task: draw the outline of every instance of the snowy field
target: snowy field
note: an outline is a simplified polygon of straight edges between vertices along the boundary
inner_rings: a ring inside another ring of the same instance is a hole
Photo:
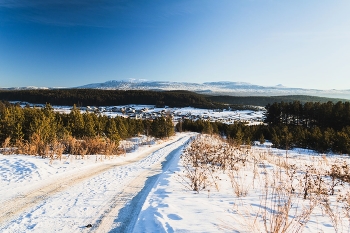
[[[123,208],[143,187],[146,178],[151,175],[150,170],[155,174],[162,172],[157,167],[162,162],[167,161],[169,155],[176,157],[173,153],[178,153],[183,146],[189,139],[192,134],[183,134],[172,137],[169,141],[159,142],[151,146],[141,146],[135,151],[124,156],[106,158],[100,155],[92,156],[83,159],[72,156],[68,156],[61,161],[51,161],[37,157],[18,155],[0,155],[0,200],[1,204],[0,223],[0,232],[88,232],[92,230],[86,225],[91,224],[96,232],[107,232],[113,228],[119,233],[120,222],[114,220],[110,226],[101,225],[101,220],[107,218],[108,213],[113,212],[111,208],[116,206],[119,201]],[[129,196],[125,196],[132,185],[140,185],[140,190],[137,190]],[[112,219],[117,218],[117,213]]]
[[[295,174],[292,182],[295,189],[294,193],[289,196],[288,190],[290,183],[290,178],[283,167],[285,160],[286,151],[277,149],[266,148],[265,146],[255,146],[248,150],[242,149],[242,157],[247,159],[243,165],[236,163],[234,170],[222,170],[206,173],[206,167],[188,173],[188,160],[183,161],[179,157],[172,165],[167,172],[162,174],[161,178],[148,196],[139,215],[134,232],[145,232],[145,229],[154,229],[154,232],[311,232],[350,232],[350,196],[348,183],[336,186],[334,196],[315,193],[309,189],[310,196],[305,201],[302,197],[303,189],[300,183],[303,179],[305,173],[299,172]],[[300,149],[287,152],[288,158],[287,162],[298,167],[313,166],[318,170],[326,169],[333,163],[345,162],[349,164],[349,158],[345,156],[332,155],[326,158],[310,151]],[[205,177],[204,186],[200,191],[193,191],[189,177],[200,182],[202,172],[213,176]],[[329,180],[321,184],[323,191],[330,187],[326,185]],[[338,198],[346,196],[345,204],[340,202]],[[280,220],[280,215],[286,214],[287,218]],[[209,144],[216,144],[215,140],[211,139]]]
[[[285,200],[287,192],[278,191],[278,188],[288,190],[290,177],[286,175],[285,162],[286,151],[274,149],[258,145],[251,148],[242,148],[235,152],[238,157],[245,159],[243,164],[237,160],[233,165],[235,169],[214,169],[198,189],[194,192],[189,173],[188,158],[195,133],[178,134],[167,141],[160,141],[150,146],[140,146],[134,152],[118,157],[90,156],[83,159],[69,155],[63,161],[43,159],[37,157],[18,155],[0,155],[0,199],[1,205],[0,232],[263,232],[270,231],[271,225],[277,218],[271,213],[281,211],[280,206],[285,207],[278,197]],[[285,232],[349,232],[349,216],[344,211],[346,206],[337,200],[341,195],[345,196],[349,189],[349,184],[335,185],[335,194],[315,196],[326,198],[331,210],[327,209],[324,201],[304,199],[294,193],[290,198],[290,207],[287,219],[292,226]],[[313,165],[318,170],[326,170],[331,164],[343,162],[349,163],[348,157],[335,155],[324,156],[300,149],[287,152],[287,163],[300,167]],[[223,144],[218,139],[206,137],[202,142],[210,144],[216,154]],[[304,173],[299,171],[294,174],[293,183],[297,193],[304,191],[299,189]],[[266,190],[276,192],[274,197],[265,194]],[[305,210],[313,209],[305,218]],[[271,221],[265,222],[265,217]]]
[[[83,158],[79,156],[65,155],[62,160],[51,160],[38,157],[19,155],[0,155],[0,232],[179,232],[350,232],[350,190],[348,181],[350,172],[350,161],[348,155],[319,154],[303,149],[296,149],[288,151],[274,149],[268,144],[237,148],[228,145],[219,138],[191,133],[179,133],[167,140],[154,141],[148,145],[137,146],[138,140],[122,142],[136,150],[119,156],[90,155]],[[189,108],[173,109],[175,114],[210,116],[218,118],[237,118],[253,122],[263,117],[263,111],[229,111],[219,112]],[[60,107],[55,110],[70,112],[69,108]],[[150,107],[149,111],[160,112],[165,109],[155,109]],[[116,113],[107,111],[103,113],[114,117]],[[137,106],[141,109],[148,106]]]

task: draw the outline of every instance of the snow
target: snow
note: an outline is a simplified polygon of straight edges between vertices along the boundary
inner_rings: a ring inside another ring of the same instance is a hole
[[[111,168],[78,182],[68,183],[67,187],[48,195],[43,194],[43,198],[5,223],[0,221],[0,232],[91,232],[86,226],[92,224],[91,230],[97,232],[241,232],[259,232],[264,231],[262,222],[255,223],[252,214],[261,211],[262,205],[262,194],[256,187],[264,186],[263,174],[259,173],[259,178],[253,183],[252,167],[247,165],[239,171],[242,179],[240,184],[248,190],[248,196],[236,197],[229,177],[224,172],[218,173],[217,188],[212,186],[197,192],[189,189],[184,183],[184,167],[180,156],[189,143],[194,134],[188,133],[181,133],[167,141],[159,142],[149,146],[140,146],[134,151],[118,157],[106,158],[100,155],[90,156],[82,159],[72,156],[68,156],[61,161],[57,160],[52,161],[38,157],[19,155],[0,155],[0,203],[5,204],[13,198],[17,198],[43,186],[80,174],[85,174],[89,171],[104,166],[111,166]],[[322,209],[318,208],[313,213],[303,232],[335,232],[332,222]],[[318,164],[322,169],[324,157],[306,150],[296,149],[287,152],[289,161],[298,164]],[[285,156],[286,151],[271,148],[267,146],[255,145],[252,150],[258,153],[269,152],[275,156],[265,168],[268,172],[276,168],[274,162]],[[137,191],[132,190],[132,196],[122,196],[128,200],[123,202],[119,200],[121,196],[130,185],[135,183],[142,174],[147,174],[146,181],[137,182],[141,189]],[[330,163],[340,159],[349,159],[345,156],[329,155],[326,160]],[[341,232],[348,232],[348,220],[344,219],[338,227]],[[162,166],[152,175],[148,172],[155,166],[159,167],[161,162]],[[297,204],[303,208],[308,205],[301,201]],[[113,212],[113,208],[117,208],[120,202],[122,209]],[[103,219],[111,218],[109,224],[103,223]],[[349,190],[349,186],[344,185],[343,191]],[[335,197],[330,199],[332,203],[336,203]],[[123,225],[124,221],[130,225]]]
[[[265,232],[263,219],[264,207],[275,208],[273,204],[276,200],[271,197],[264,203],[264,187],[267,180],[273,181],[276,176],[286,177],[286,172],[280,169],[287,154],[288,163],[301,167],[312,164],[321,172],[331,165],[341,161],[350,162],[349,155],[319,154],[309,150],[298,148],[288,151],[272,148],[270,142],[260,145],[257,141],[250,151],[252,155],[260,156],[259,163],[254,164],[252,159],[236,173],[236,181],[247,195],[237,196],[231,179],[227,171],[219,171],[215,173],[215,185],[210,185],[198,192],[189,188],[185,164],[181,157],[197,133],[179,133],[169,139],[154,141],[148,145],[140,145],[141,137],[121,142],[129,146],[133,144],[134,151],[118,156],[90,155],[83,158],[79,156],[64,155],[62,160],[51,160],[38,157],[22,155],[0,155],[0,232],[177,232]],[[253,123],[264,116],[262,111],[220,111],[189,108],[171,109],[176,114],[186,114],[206,116],[218,118],[249,121]],[[316,206],[302,232],[335,232],[334,223],[325,209]],[[349,184],[336,187],[336,195],[329,197],[329,202],[338,223],[338,232],[350,232],[350,218],[345,215],[337,199],[341,195],[345,195],[350,189]],[[311,203],[293,196],[293,204],[289,213],[292,220],[296,210],[300,212],[310,207]],[[155,112],[165,110],[147,106],[132,106],[136,109],[146,108]],[[214,146],[221,145],[219,140],[208,138],[207,142]],[[70,111],[69,107],[54,107],[58,111]],[[303,172],[298,172],[296,176],[302,176]],[[286,188],[284,183],[280,182],[281,187]],[[104,112],[113,116],[112,112]],[[267,218],[272,216],[266,213]]]
[[[153,105],[140,105],[128,104],[130,105],[106,106],[90,106],[87,108],[81,108],[81,113],[95,109],[99,109],[100,113],[109,117],[129,117],[133,115],[136,116],[134,112],[130,113],[122,112],[121,109],[131,109],[139,112],[138,114],[140,119],[144,119],[153,115],[165,115],[169,113],[173,114],[173,119],[174,123],[177,123],[179,119],[185,118],[194,120],[201,119],[212,121],[212,122],[217,121],[228,124],[232,124],[237,121],[244,122],[248,125],[262,124],[265,117],[265,108],[256,106],[256,110],[233,110],[205,109],[189,107],[175,108],[164,107],[162,108],[158,108]],[[64,106],[52,105],[54,111],[61,113],[69,114],[71,112],[72,106]],[[19,103],[23,107],[27,105],[44,107],[44,105],[37,105],[30,103],[24,102],[12,101],[12,103]]]
[[[108,159],[103,159],[103,156],[93,156],[83,159],[76,159],[69,157],[62,161],[55,160],[52,163],[48,160],[35,157],[16,155],[0,155],[1,170],[0,193],[1,203],[5,203],[12,198],[17,198],[32,190],[45,186],[55,181],[65,179],[78,173],[84,174],[101,165],[111,165],[132,160],[137,161],[125,165],[115,166],[97,175],[77,183],[72,186],[50,196],[50,195],[41,202],[25,211],[15,218],[0,226],[0,232],[79,232],[83,231],[86,224],[96,221],[96,216],[102,216],[101,214],[107,210],[111,204],[110,201],[118,194],[137,176],[165,158],[170,152],[177,148],[182,146],[189,138],[191,134],[186,134],[173,137],[170,142],[149,146],[141,146],[138,150],[124,156]],[[156,149],[157,150],[141,160],[136,160],[143,154]]]
[[[242,82],[234,82],[226,81],[212,82],[198,83],[182,82],[154,81],[142,79],[130,79],[128,80],[112,80],[102,83],[94,83],[81,86],[75,88],[101,89],[112,90],[161,90],[165,91],[176,90],[184,90],[213,95],[251,96],[268,96],[291,95],[306,95],[319,96],[333,98],[341,98],[350,99],[350,90],[340,90],[330,89],[326,90],[298,88],[286,87],[281,84],[274,86],[263,86]],[[13,87],[11,88],[1,88],[3,89],[16,90],[47,89],[56,89],[60,87]]]
[[[158,81],[139,80],[131,79],[129,80],[115,80],[99,83],[88,84],[77,88],[105,89],[110,90],[162,90],[166,91],[173,90],[186,90],[201,93],[208,93],[212,95],[221,95],[244,96],[267,96],[290,95],[309,95],[336,98],[342,98],[349,99],[349,90],[329,90],[307,89],[286,87],[280,84],[276,86],[263,86],[242,82],[232,82],[228,81],[210,82],[200,83],[180,82]]]
[[[257,223],[254,215],[262,211],[264,207],[262,198],[263,194],[258,192],[254,186],[258,187],[264,185],[264,180],[260,179],[254,184],[251,171],[251,167],[247,166],[240,171],[242,181],[240,185],[245,187],[248,191],[248,195],[244,197],[236,197],[228,177],[224,174],[219,174],[219,191],[213,188],[197,193],[185,187],[179,177],[184,170],[179,157],[165,174],[163,173],[158,183],[152,190],[148,196],[139,215],[139,219],[135,227],[134,232],[145,232],[145,229],[153,229],[158,232],[264,232],[264,226],[261,220]],[[303,232],[336,232],[330,219],[321,208],[317,208],[312,214],[310,220],[305,227]],[[308,153],[302,154],[300,150],[288,151],[289,159],[301,164],[303,160],[313,163],[323,161],[319,156]],[[349,219],[344,219],[338,226],[339,232],[349,232]],[[299,211],[308,207],[308,203],[302,200],[299,200],[293,204],[297,206]],[[284,150],[273,149],[272,153],[278,156],[286,154]],[[272,150],[265,147],[257,146],[252,150]],[[334,196],[329,199],[333,204],[337,202]],[[339,156],[333,156],[327,160],[339,159]],[[349,187],[345,186],[343,192],[348,191]],[[294,232],[296,228],[291,228],[289,232]],[[348,157],[341,157],[348,160],[349,161]],[[341,211],[335,214],[341,215]],[[269,166],[271,171],[272,166],[268,165]],[[335,212],[340,210],[336,208]],[[290,214],[294,213],[294,209]]]

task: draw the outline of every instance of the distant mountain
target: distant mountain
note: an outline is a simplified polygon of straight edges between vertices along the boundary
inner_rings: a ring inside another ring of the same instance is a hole
[[[32,86],[28,86],[26,87],[11,87],[1,88],[0,86],[0,90],[45,90],[60,89],[64,89],[67,87],[40,87]]]
[[[331,98],[350,99],[350,90],[337,90],[333,89],[329,90],[307,89],[299,88],[292,88],[284,86],[281,84],[274,86],[264,86],[256,85],[245,82],[237,82],[223,81],[199,83],[183,82],[155,81],[151,81],[140,79],[130,79],[128,80],[113,80],[101,83],[94,83],[76,87],[78,89],[91,89],[114,90],[140,90],[163,91],[184,90],[208,95],[231,96],[270,96],[305,95]],[[0,88],[3,90],[32,90],[55,89],[63,89],[65,88],[53,87],[15,87],[11,88]]]
[[[77,87],[75,88],[84,89],[94,89],[117,90],[153,90],[157,91],[180,90],[185,90],[203,94],[214,95],[244,96],[272,96],[295,95],[307,95],[324,97],[350,99],[350,90],[324,90],[312,89],[294,88],[286,87],[280,84],[276,86],[264,86],[256,85],[244,82],[235,82],[225,81],[198,83],[182,82],[152,81],[133,79],[128,80],[113,80],[102,83],[95,83]]]
[[[29,86],[27,87],[16,87],[4,88],[0,88],[0,89],[5,90],[43,90],[52,89],[47,87],[41,87]]]

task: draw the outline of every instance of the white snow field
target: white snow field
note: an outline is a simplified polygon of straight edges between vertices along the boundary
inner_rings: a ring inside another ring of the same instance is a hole
[[[70,156],[61,161],[44,159],[37,157],[18,155],[0,155],[0,232],[108,232],[112,230],[119,232],[130,231],[136,219],[138,210],[142,205],[142,201],[146,196],[162,169],[166,169],[172,158],[177,156],[192,134],[179,134],[166,141],[150,146],[140,146],[136,151],[123,156],[106,159],[102,156],[98,155],[80,159]],[[90,223],[92,227],[87,227]]]
[[[284,170],[279,168],[283,161],[287,151],[259,146],[255,146],[248,151],[252,155],[265,155],[264,161],[252,163],[247,160],[245,164],[232,173],[233,177],[226,171],[214,172],[212,179],[206,177],[208,186],[197,192],[190,189],[186,164],[179,158],[160,177],[157,184],[149,194],[142,208],[133,232],[275,232],[350,232],[350,218],[349,214],[350,198],[350,189],[348,183],[336,188],[336,196],[320,195],[314,196],[323,200],[304,200],[294,193],[288,200],[287,192],[277,190],[282,189],[288,189],[289,182],[283,183],[282,177],[289,179]],[[331,155],[326,158],[310,151],[299,149],[287,152],[288,162],[297,166],[314,165],[317,169],[324,170],[328,165],[341,161],[349,164],[349,157]],[[279,213],[283,213],[288,208],[285,229],[276,227],[279,223],[283,226],[282,221],[276,217]],[[344,207],[337,199],[347,194],[347,202]],[[294,185],[297,190],[300,184],[296,180],[305,174],[295,174]],[[271,185],[267,191],[264,187],[267,182]],[[265,192],[273,190],[272,195],[265,195]],[[209,144],[214,145],[215,143],[211,138]],[[200,169],[196,176],[200,178]],[[240,190],[240,196],[236,193]],[[149,231],[144,229],[155,229]],[[277,231],[272,231],[273,227]],[[330,209],[326,208],[329,204]]]
[[[166,141],[161,141],[150,146],[141,146],[135,151],[122,156],[105,159],[102,155],[90,156],[83,159],[70,156],[61,161],[57,160],[52,161],[38,157],[18,155],[0,155],[0,232],[175,232],[270,232],[271,225],[276,224],[278,218],[274,218],[273,212],[283,212],[283,208],[289,207],[286,218],[290,227],[284,232],[349,232],[350,217],[342,203],[336,200],[350,192],[349,185],[345,183],[335,187],[335,196],[316,196],[329,199],[309,201],[293,195],[288,199],[282,189],[289,189],[288,176],[283,167],[286,151],[257,145],[248,150],[244,148],[239,151],[247,158],[244,166],[237,166],[233,173],[220,169],[213,172],[211,177],[207,177],[207,186],[197,192],[190,188],[190,181],[186,172],[188,168],[187,163],[180,157],[185,155],[196,135],[192,133],[180,133]],[[349,163],[348,156],[328,155],[319,155],[310,151],[299,149],[287,151],[288,163],[300,167],[311,165],[321,171],[335,163]],[[222,141],[210,136],[201,136],[206,144],[218,149],[222,145]],[[303,177],[304,173],[296,172],[293,185],[297,190],[299,186],[298,178]],[[274,196],[264,195],[266,184],[270,185],[268,191],[274,190]],[[347,207],[350,206],[349,198]]]
[[[232,169],[222,169],[222,162],[205,163],[207,173],[203,176],[199,171],[198,175],[206,185],[196,192],[192,187],[189,172],[197,169],[189,166],[185,159],[192,142],[199,135],[193,133],[179,133],[164,141],[159,140],[151,145],[136,146],[134,151],[118,156],[90,155],[83,158],[79,156],[65,155],[62,160],[51,160],[33,156],[17,155],[0,155],[0,232],[18,233],[27,232],[135,232],[303,232],[350,232],[350,184],[334,179],[334,195],[328,195],[333,180],[327,175],[319,176],[316,174],[327,174],[334,164],[339,165],[342,174],[350,171],[350,160],[348,155],[321,155],[308,150],[298,149],[287,151],[271,148],[269,144],[255,145],[251,149],[242,147],[237,152],[243,159],[230,164]],[[238,120],[246,121],[252,124],[262,122],[264,111],[227,111],[219,112],[189,108],[174,109],[175,115],[199,116],[205,119],[225,120],[228,124]],[[222,150],[224,143],[216,138],[207,135],[199,137],[204,144],[208,143],[207,150],[197,152],[208,154]],[[302,199],[304,181],[308,173],[308,183],[314,190],[309,189],[309,200]],[[284,192],[292,187],[296,190],[291,194]],[[104,114],[115,116],[120,113],[104,112]],[[148,112],[160,112],[165,109],[153,109]],[[71,111],[60,106],[59,111]],[[127,141],[127,147],[133,141]]]

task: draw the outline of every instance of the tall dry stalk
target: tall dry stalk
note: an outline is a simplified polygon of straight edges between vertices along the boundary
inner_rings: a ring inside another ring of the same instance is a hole
[[[245,175],[239,172],[239,170],[231,170],[227,172],[230,179],[231,185],[231,186],[237,198],[238,197],[243,197],[247,196],[250,189],[251,188],[249,182],[245,179],[246,177]]]

